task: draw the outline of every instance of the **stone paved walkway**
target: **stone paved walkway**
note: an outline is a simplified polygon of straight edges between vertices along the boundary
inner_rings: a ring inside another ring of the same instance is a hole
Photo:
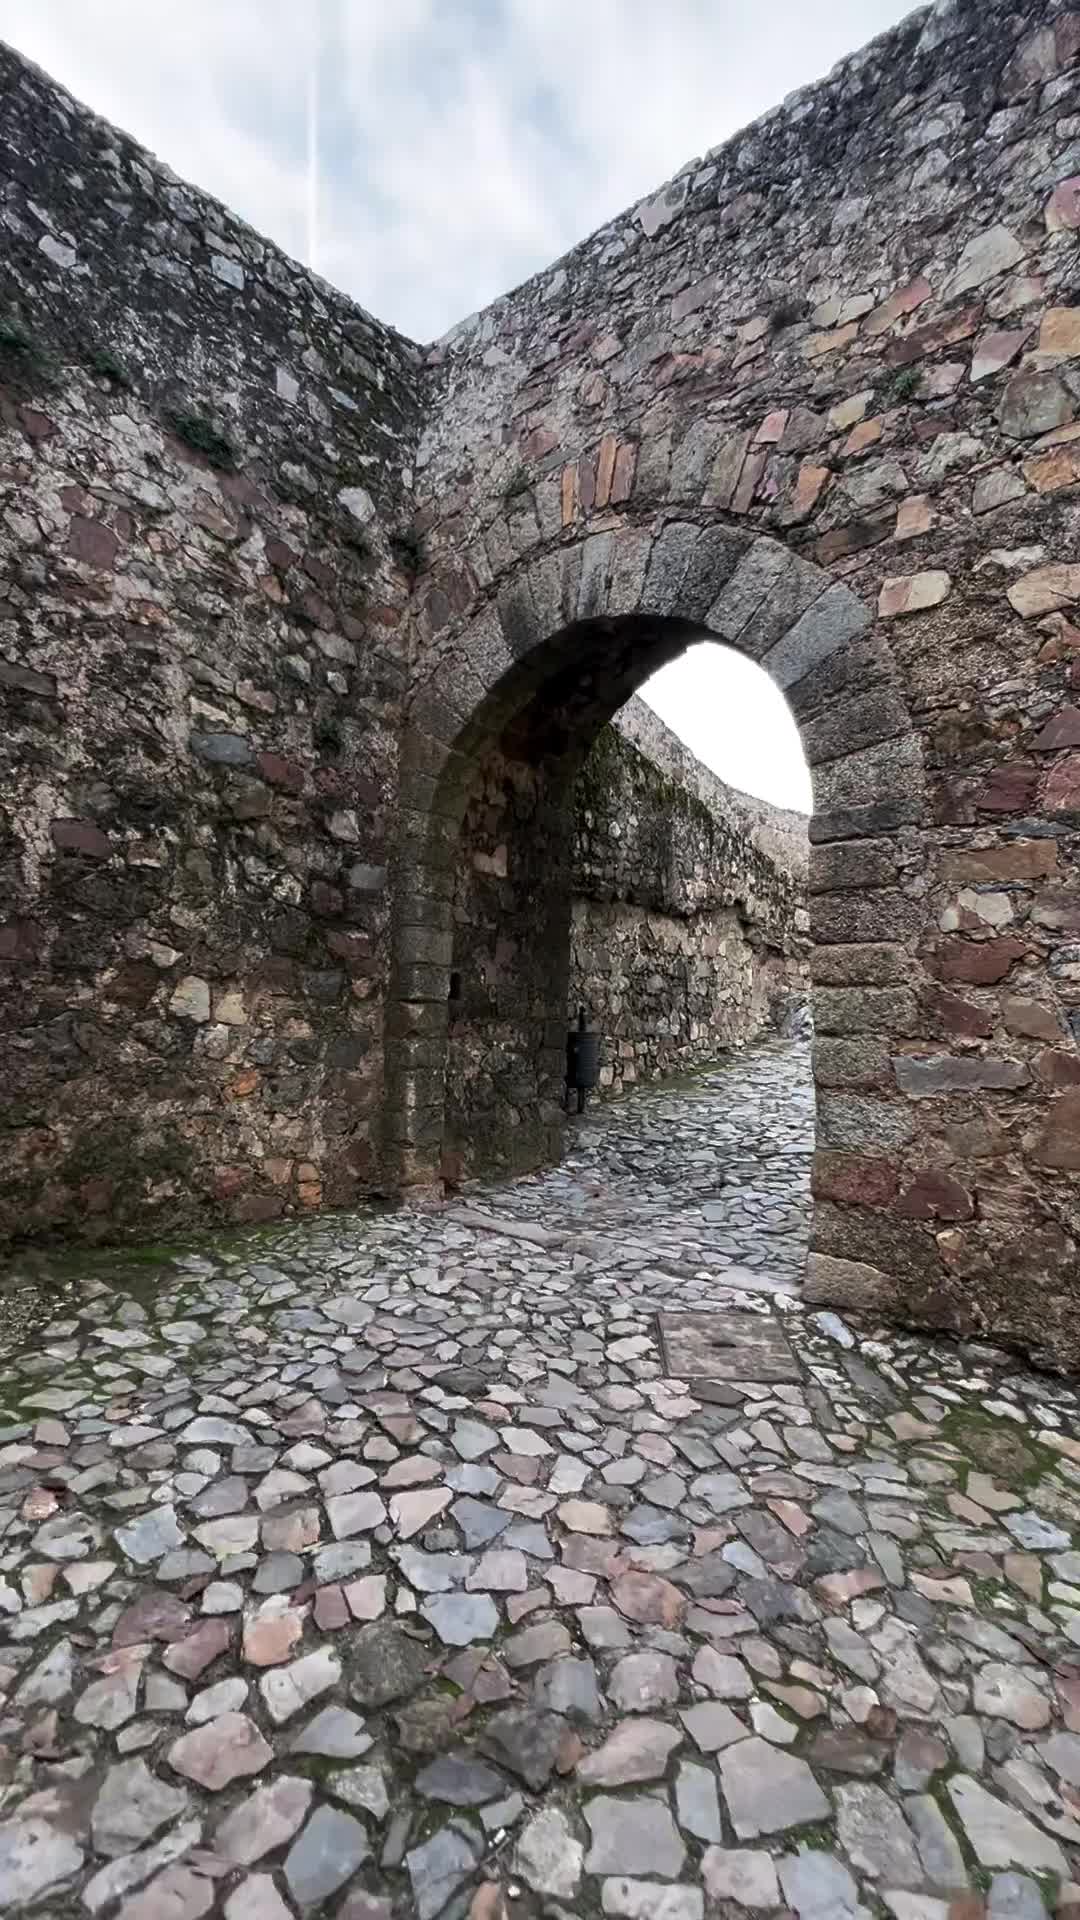
[[[858,1332],[798,1301],[812,1116],[805,1047],[772,1041],[688,1086],[587,1116],[564,1167],[502,1190],[476,1190],[443,1212],[317,1221],[153,1266],[101,1261],[3,1370],[0,1445],[0,1909],[108,1920],[264,1920],[607,1915],[662,1920],[791,1912],[811,1920],[979,1920],[1029,1920],[1080,1897],[1080,1409],[1069,1384],[1029,1374],[993,1349]],[[743,1305],[743,1325],[778,1334],[796,1356],[787,1381],[667,1377],[655,1314]]]

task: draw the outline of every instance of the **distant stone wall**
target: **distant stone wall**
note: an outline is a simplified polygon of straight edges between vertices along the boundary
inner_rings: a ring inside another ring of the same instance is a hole
[[[738,795],[693,759],[642,702],[631,703],[645,720],[622,713],[599,736],[578,778],[576,791],[569,1004],[571,1023],[582,1003],[603,1039],[601,1092],[614,1092],[699,1065],[727,1048],[743,1044],[793,1000],[807,997],[806,822],[799,842],[796,816],[780,814],[773,838],[790,856],[788,870],[762,852],[742,826]],[[758,802],[759,819],[766,836],[772,809]],[[633,732],[648,748],[632,744]]]
[[[543,761],[504,749],[486,754],[465,815],[456,871],[446,1081],[447,1127],[442,1169],[447,1177],[510,1172],[541,1163],[558,1148],[549,1118],[536,1100],[536,1056],[541,1047],[557,1055],[562,1077],[566,1031],[582,1003],[603,1037],[603,1093],[619,1093],[636,1082],[691,1068],[752,1037],[778,1007],[807,992],[804,877],[777,865],[734,824],[738,796],[686,754],[658,720],[649,734],[661,766],[628,740],[618,718],[601,732],[570,787],[552,786]],[[554,1032],[548,1014],[553,1000],[561,1009]],[[561,918],[565,901],[570,901],[569,940]]]
[[[357,1197],[376,1180],[397,739],[408,660],[402,618],[411,578],[390,538],[409,515],[403,480],[418,417],[416,351],[0,47],[0,991],[0,1232],[151,1233],[207,1219],[253,1219]]]
[[[714,816],[725,822],[783,872],[788,872],[805,886],[809,857],[809,822],[806,814],[776,806],[731,786],[698,760],[643,699],[634,697],[613,716],[612,726],[626,739],[687,792],[696,795]]]

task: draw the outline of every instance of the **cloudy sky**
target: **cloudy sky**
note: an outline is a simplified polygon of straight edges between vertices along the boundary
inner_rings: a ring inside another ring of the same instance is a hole
[[[425,342],[547,264],[593,229],[910,10],[904,0],[605,0],[186,0],[170,7],[146,0],[0,0],[0,34],[108,118],[387,321]],[[794,732],[779,698],[711,647],[675,666],[649,696],[701,756],[735,783],[787,804],[809,804]],[[318,183],[312,232],[307,107],[314,73],[318,92]]]

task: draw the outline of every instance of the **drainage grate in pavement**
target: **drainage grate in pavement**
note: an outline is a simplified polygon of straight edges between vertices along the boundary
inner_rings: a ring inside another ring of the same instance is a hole
[[[668,1375],[690,1381],[697,1379],[724,1382],[799,1382],[801,1374],[793,1352],[776,1319],[747,1310],[731,1309],[725,1311],[665,1313],[658,1315],[659,1333]]]

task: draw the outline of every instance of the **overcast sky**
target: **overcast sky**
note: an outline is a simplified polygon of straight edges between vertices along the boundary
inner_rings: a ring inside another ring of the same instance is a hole
[[[425,342],[553,260],[613,215],[911,10],[900,0],[576,0],[182,0],[0,0],[0,34],[172,166],[406,334]],[[721,649],[709,648],[670,669],[648,697],[723,777],[784,804],[809,804],[806,778],[765,676],[736,672]],[[313,65],[319,78],[319,166],[314,248],[311,243],[306,104]]]

